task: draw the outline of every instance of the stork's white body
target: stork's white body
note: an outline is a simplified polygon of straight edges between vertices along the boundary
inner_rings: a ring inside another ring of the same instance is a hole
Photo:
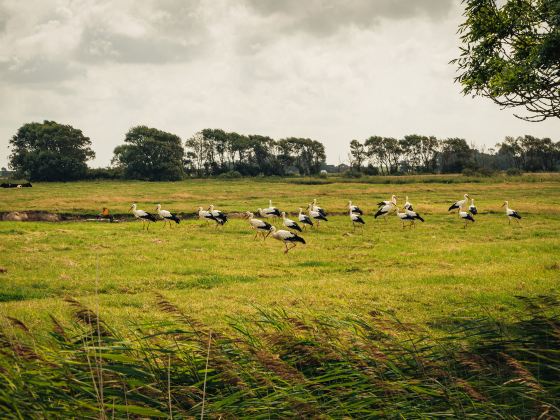
[[[272,205],[272,200],[269,200],[269,207],[262,210],[263,213],[269,215],[265,217],[276,217],[280,216],[281,213],[280,210]],[[264,217],[266,216],[261,216]]]
[[[205,210],[201,207],[199,207],[198,210],[198,216],[199,220],[205,220],[207,223],[208,224],[210,220],[213,220],[213,218],[209,211]]]
[[[263,218],[272,218],[276,216],[270,212],[265,211],[268,209],[264,209],[258,208],[257,211],[258,215]]]
[[[328,221],[325,216],[321,212],[314,210],[312,210],[313,206],[314,205],[310,204],[308,212],[309,218],[316,221],[317,229],[319,228],[320,221]]]
[[[386,221],[387,214],[388,215],[396,209],[396,205],[392,202],[387,202],[389,203],[382,206],[381,206],[375,214],[374,217],[376,218],[380,217],[384,217]]]
[[[311,226],[312,228],[313,224],[313,223],[310,217],[307,215],[303,213],[303,209],[301,208],[299,208],[299,212],[298,217],[299,222],[303,224],[304,231],[305,230],[307,225]]]
[[[351,208],[349,211],[349,216],[353,226],[354,232],[356,228],[356,224],[363,228],[363,225],[365,225],[365,223],[360,214],[354,213]]]
[[[461,219],[464,220],[465,223],[463,227],[466,228],[470,220],[473,224],[475,221],[471,214],[463,210],[460,206],[458,214]]]
[[[170,228],[172,227],[171,223],[172,221],[178,223],[178,219],[175,215],[168,211],[161,208],[161,204],[158,204],[156,208],[158,215],[163,221],[163,227],[165,227],[165,224],[168,223]]]
[[[387,200],[379,202],[378,205],[380,208],[385,206],[390,205],[396,206],[397,204],[397,197],[394,195],[392,195],[390,200]]]
[[[317,199],[313,199],[313,200],[312,204],[309,205],[309,209],[313,211],[317,212],[323,216],[326,217],[327,214],[325,210],[317,205]]]
[[[210,206],[208,210],[213,219],[216,223],[216,228],[219,226],[223,226],[227,221],[227,215],[221,211],[214,208],[214,205],[210,205]]]
[[[294,230],[301,232],[302,230],[300,226],[294,221],[286,217],[286,213],[282,211],[281,215],[283,220],[283,225],[288,228]]]
[[[263,241],[267,238],[271,231],[272,226],[267,222],[255,218],[253,213],[247,211],[246,215],[247,214],[251,228],[255,230],[255,235],[254,239],[257,239],[259,233],[263,235]]]
[[[448,210],[449,211],[451,211],[457,209],[460,211],[461,211],[462,207],[464,207],[467,202],[468,202],[469,196],[468,194],[464,194],[464,199],[462,200],[457,201],[450,206]]]
[[[275,239],[283,242],[285,246],[285,250],[284,253],[288,253],[290,250],[296,246],[298,241],[305,244],[305,240],[294,233],[286,230],[278,230],[273,226],[271,227],[272,237]],[[289,248],[288,244],[292,244]]]
[[[348,204],[348,208],[351,213],[356,213],[362,216],[363,212],[358,206],[352,204],[352,201],[349,200]]]
[[[510,208],[509,207],[509,202],[505,201],[502,207],[505,207],[506,216],[508,217],[508,223],[511,224],[511,220],[515,220],[519,225],[519,219],[520,221],[521,217],[518,212]]]
[[[137,220],[141,220],[143,224],[143,229],[149,230],[149,227],[151,222],[155,222],[156,220],[155,216],[143,210],[137,208],[137,204],[133,203],[130,209],[136,218]]]

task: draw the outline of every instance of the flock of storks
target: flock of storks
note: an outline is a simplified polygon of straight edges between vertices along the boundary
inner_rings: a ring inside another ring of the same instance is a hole
[[[258,217],[252,212],[247,211],[243,214],[248,220],[251,228],[255,230],[255,240],[260,234],[265,241],[269,235],[285,244],[284,253],[287,253],[299,243],[306,244],[305,240],[297,234],[309,226],[318,229],[321,222],[328,222],[326,210],[316,204],[318,200],[314,199],[307,207],[307,214],[300,207],[297,222],[286,217],[286,213],[273,206],[271,199],[267,208],[259,208],[256,213]],[[413,228],[417,220],[424,222],[423,218],[415,211],[407,196],[402,213],[397,205],[397,196],[392,195],[391,199],[377,203],[378,207],[374,217],[386,217],[391,214],[396,214],[401,221],[403,229],[407,226]],[[157,215],[138,209],[135,203],[130,208],[135,217],[143,223],[143,229],[149,230],[150,223],[162,220],[164,224],[168,223],[171,228],[173,222],[179,225],[180,219],[177,215],[162,209],[159,203],[156,208]],[[448,211],[458,210],[459,218],[465,221],[464,228],[470,223],[475,221],[474,217],[478,212],[473,200],[468,194],[464,194],[464,198],[454,203],[449,207]],[[208,209],[198,208],[198,218],[207,222],[214,222],[216,227],[223,226],[228,220],[228,215],[210,205]],[[348,205],[348,215],[355,231],[356,226],[362,227],[365,223],[362,217],[364,212],[349,200]],[[510,224],[512,219],[518,222],[521,217],[517,211],[509,208],[509,204],[506,200],[502,206],[504,207]],[[282,217],[282,223],[289,230],[279,230],[270,223],[263,219],[277,219]],[[471,199],[468,210],[463,210]]]

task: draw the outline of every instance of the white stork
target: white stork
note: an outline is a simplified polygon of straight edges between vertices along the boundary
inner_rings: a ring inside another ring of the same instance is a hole
[[[397,202],[397,196],[393,195],[392,195],[390,200],[382,201],[376,204],[380,207],[380,208],[388,205],[392,205],[396,206]]]
[[[409,199],[407,195],[406,197],[406,201],[403,207],[406,211],[407,210],[413,211],[413,207],[411,203],[410,204]]]
[[[221,226],[223,226],[228,220],[228,215],[219,210],[214,209],[214,205],[210,205],[209,209],[208,210],[211,215],[216,222],[216,227]]]
[[[254,239],[258,239],[257,238],[260,232],[263,236],[263,240],[265,240],[271,232],[272,225],[264,221],[255,218],[253,213],[249,212],[246,212],[247,217],[249,218],[249,222],[251,226],[256,232]],[[266,234],[265,236],[265,232],[267,232]]]
[[[157,220],[155,216],[143,210],[137,209],[137,207],[136,203],[133,203],[130,208],[130,209],[136,218],[137,219],[142,221],[143,225],[143,229],[149,230],[149,226],[151,222],[156,222]]]
[[[415,224],[415,220],[419,220],[424,223],[424,219],[417,213],[411,210],[409,210],[405,209],[404,213],[400,213],[399,208],[396,208],[396,214],[399,218],[401,220],[403,229],[405,228],[405,221],[409,221],[411,229]]]
[[[312,210],[312,209],[314,205],[313,204],[309,204],[308,209],[309,207],[308,213],[309,217],[317,222],[317,230],[319,227],[320,221],[328,221],[324,214],[318,211]]]
[[[303,213],[303,209],[301,208],[299,208],[299,212],[298,219],[300,223],[302,223],[304,229],[306,229],[307,224],[308,225],[312,227],[313,227],[313,223],[309,216]]]
[[[285,250],[284,253],[288,253],[290,249],[294,248],[298,242],[304,244],[306,243],[304,239],[296,234],[289,231],[283,230],[278,230],[273,226],[271,227],[272,237],[275,239],[283,242],[285,246]],[[289,248],[288,244],[292,244]]]
[[[387,221],[386,216],[394,210],[396,206],[396,204],[392,202],[388,202],[390,203],[384,205],[380,207],[376,213],[374,214],[374,218],[383,217],[384,217]]]
[[[163,227],[165,227],[165,224],[168,223],[170,228],[171,228],[171,221],[173,221],[177,224],[181,223],[180,222],[180,219],[174,214],[173,214],[166,210],[162,210],[161,208],[161,204],[157,204],[156,209],[157,212],[159,216],[164,222]]]
[[[280,210],[272,205],[272,200],[269,200],[269,207],[264,209],[263,212],[269,215],[271,216],[269,217],[280,217],[281,213]]]
[[[460,212],[461,210],[461,209],[465,204],[468,200],[470,198],[468,194],[464,194],[464,199],[462,200],[457,201],[450,206],[448,210],[449,211],[451,211],[455,209],[459,209]]]
[[[209,211],[205,210],[201,207],[199,207],[198,210],[198,218],[201,220],[205,220],[207,223],[211,220],[216,221]]]
[[[351,208],[349,211],[349,216],[353,226],[353,228],[354,232],[356,228],[356,224],[360,224],[363,229],[363,225],[365,225],[365,223],[360,214],[354,213]]]
[[[465,221],[464,228],[466,228],[469,221],[474,223],[475,221],[471,214],[465,211],[464,212],[461,206],[459,209],[459,217]]]
[[[271,213],[266,212],[266,209],[264,210],[260,208],[258,208],[257,211],[257,213],[260,217],[265,218],[271,218],[275,217],[275,215]]]
[[[326,211],[322,208],[317,205],[317,199],[313,199],[313,202],[307,207],[309,208],[313,211],[320,213],[323,217],[326,217],[327,215]]]
[[[508,221],[510,225],[511,224],[511,220],[514,218],[519,225],[519,219],[523,218],[518,214],[518,212],[514,210],[509,208],[509,202],[507,201],[506,200],[502,206],[502,207],[506,206],[506,216],[508,217]]]
[[[301,232],[302,232],[302,230],[300,226],[294,221],[286,217],[286,213],[285,212],[281,212],[281,214],[283,221],[283,225],[288,228],[294,230]]]
[[[474,199],[472,197],[471,199],[471,203],[469,207],[469,211],[472,215],[476,215],[478,212],[476,207],[474,203]]]
[[[363,212],[359,207],[352,204],[352,201],[349,200],[348,205],[348,209],[349,209],[351,213],[355,213],[361,215],[363,215]]]

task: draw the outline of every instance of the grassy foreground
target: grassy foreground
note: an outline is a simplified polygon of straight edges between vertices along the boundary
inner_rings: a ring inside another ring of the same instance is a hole
[[[415,338],[405,338],[396,323],[384,333],[397,334],[397,344],[406,348],[417,339],[445,337],[453,348],[469,335],[455,337],[446,335],[451,320],[492,317],[514,324],[524,313],[523,305],[515,296],[555,295],[560,276],[560,178],[551,174],[540,179],[485,179],[475,183],[420,182],[412,178],[408,184],[374,184],[360,181],[327,183],[295,183],[289,180],[188,181],[183,183],[99,182],[100,183],[36,184],[32,189],[0,191],[0,211],[27,210],[93,214],[106,204],[115,213],[125,213],[132,201],[150,212],[158,201],[168,210],[190,213],[200,205],[213,204],[225,211],[255,210],[267,206],[269,197],[276,206],[291,212],[316,197],[329,212],[345,212],[348,198],[368,212],[364,232],[353,232],[347,216],[335,215],[322,228],[302,234],[308,244],[282,254],[282,244],[270,238],[265,242],[253,240],[253,233],[244,219],[233,219],[223,229],[215,229],[195,220],[184,220],[176,229],[163,229],[160,223],[143,232],[139,223],[45,222],[0,222],[0,318],[4,347],[23,364],[17,369],[32,369],[26,363],[53,362],[57,353],[73,342],[67,366],[62,359],[62,371],[75,364],[74,352],[91,378],[88,351],[118,353],[112,346],[125,349],[124,342],[136,335],[165,334],[165,344],[156,344],[167,349],[175,339],[172,332],[184,327],[169,326],[169,311],[162,310],[162,301],[173,302],[173,312],[205,326],[207,330],[226,332],[246,343],[271,349],[271,355],[263,355],[267,372],[285,368],[266,357],[280,358],[298,371],[287,371],[293,380],[301,373],[301,364],[310,363],[293,342],[274,350],[268,336],[262,343],[246,330],[253,328],[255,318],[273,312],[270,323],[283,322],[283,309],[290,313],[289,317],[329,321],[335,324],[356,318],[362,327],[347,324],[339,330],[344,337],[331,336],[328,346],[337,346],[337,352],[352,348],[343,340],[352,339],[352,331],[363,327],[372,311],[382,311],[406,324],[415,324],[424,332]],[[372,213],[376,202],[394,193],[403,198],[407,194],[427,223],[403,230],[398,219],[373,220]],[[194,342],[169,357],[194,357],[190,370],[197,373],[182,382],[173,376],[172,383],[188,384],[194,403],[181,410],[173,404],[171,409],[189,416],[200,412],[201,370],[213,376],[204,368],[204,344]],[[311,415],[328,411],[322,404],[307,413],[292,396],[321,388],[314,382],[278,396],[278,407],[288,407],[269,415]],[[456,215],[447,214],[447,206],[468,191],[475,199],[481,213],[466,231]],[[239,406],[240,391],[235,383],[212,402],[214,415],[240,416],[232,407]],[[137,352],[143,352],[135,346],[121,363],[134,365],[151,375],[165,375],[166,352],[154,354],[154,367],[142,364]],[[99,331],[87,332],[88,314],[101,313],[111,342],[90,342]],[[509,225],[499,205],[506,199],[524,216],[520,226]],[[4,359],[0,373],[20,390],[11,359]],[[165,399],[152,405],[144,394],[133,404],[166,412]],[[66,337],[53,340],[51,315],[67,328]],[[405,397],[407,401],[439,392],[421,387]],[[212,363],[238,363],[235,351],[220,360],[219,353],[210,358]],[[413,385],[421,381],[402,366],[390,361]],[[515,374],[515,361],[508,359],[510,351],[498,350],[507,356],[497,356]],[[533,404],[531,413],[552,412],[544,397],[538,411]],[[360,352],[343,369],[358,370]],[[116,413],[126,413],[125,403],[115,396]],[[445,356],[432,350],[427,358],[437,360]],[[257,378],[259,369],[250,363],[245,365]],[[322,321],[306,321],[313,332]],[[493,410],[501,402],[485,396]],[[54,369],[52,381],[65,381]],[[429,415],[429,403],[416,414]],[[499,383],[489,381],[485,395]],[[108,367],[107,376],[122,386]],[[418,354],[402,362],[418,363]],[[385,395],[396,395],[403,391],[387,389]],[[89,356],[116,360],[121,356]],[[253,321],[231,322],[241,316]],[[253,405],[263,396],[255,391]],[[405,406],[398,397],[394,409]],[[348,409],[351,416],[365,413]],[[469,382],[469,378],[459,374],[458,379]],[[484,327],[478,334],[484,343]],[[195,334],[190,323],[187,335]],[[96,413],[100,406],[87,406]],[[459,405],[466,402],[461,398],[454,400]],[[345,414],[332,410],[333,417]],[[138,408],[138,415],[150,415]],[[76,317],[85,327],[74,324]],[[273,380],[273,390],[281,386]],[[325,373],[331,362],[321,368]]]

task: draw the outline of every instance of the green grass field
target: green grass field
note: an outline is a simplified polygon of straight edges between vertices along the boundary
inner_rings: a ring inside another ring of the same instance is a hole
[[[160,221],[145,232],[137,221],[110,224],[84,221],[48,222],[0,222],[0,416],[7,418],[52,417],[114,418],[145,417],[201,417],[204,410],[209,418],[378,417],[426,418],[436,416],[529,418],[560,415],[557,399],[560,394],[557,287],[560,276],[560,175],[535,175],[515,178],[465,179],[459,176],[311,180],[307,179],[201,180],[172,183],[120,182],[86,182],[62,184],[36,184],[33,188],[0,190],[0,212],[35,210],[77,215],[94,215],[105,205],[115,214],[124,215],[132,202],[150,212],[157,204],[186,216],[179,226],[164,229]],[[284,255],[282,242],[255,240],[246,219],[233,218],[220,230],[192,218],[197,207],[212,204],[225,212],[239,212],[273,204],[293,214],[314,198],[333,216],[319,228],[302,233],[307,243]],[[375,203],[397,193],[402,203],[406,194],[427,221],[404,230],[396,216],[374,221]],[[480,213],[468,228],[447,207],[467,192],[475,199]],[[353,231],[345,209],[349,198],[367,212],[364,231]],[[523,215],[520,225],[509,224],[501,206],[504,200]]]
[[[347,216],[334,216],[318,231],[312,230],[302,234],[308,242],[284,256],[281,243],[269,238],[266,242],[254,241],[246,220],[234,219],[220,230],[194,220],[185,220],[175,229],[162,229],[161,222],[144,232],[139,222],[111,224],[90,222],[4,222],[0,224],[2,265],[8,272],[1,275],[0,307],[3,313],[14,315],[33,325],[45,320],[48,313],[62,314],[67,306],[61,298],[70,296],[99,304],[118,320],[138,316],[149,316],[154,292],[160,291],[207,321],[220,323],[228,315],[253,312],[257,306],[278,305],[293,309],[361,313],[377,308],[391,310],[408,321],[434,322],[452,312],[507,311],[517,295],[547,294],[556,288],[560,270],[560,177],[547,177],[543,182],[515,182],[449,183],[372,184],[359,182],[310,185],[276,181],[195,181],[176,183],[111,182],[56,184],[38,184],[30,189],[0,191],[0,211],[37,209],[58,212],[94,214],[105,204],[115,213],[126,213],[131,202],[150,212],[159,201],[168,210],[193,213],[196,207],[212,204],[225,211],[245,211],[267,206],[270,197],[277,206],[292,213],[315,197],[331,213],[342,213],[349,198],[367,211],[365,230],[353,233]],[[413,229],[402,229],[399,219],[373,220],[374,203],[391,195],[408,196],[427,221]],[[475,224],[464,230],[456,215],[446,213],[449,203],[459,199],[465,191],[475,198],[480,213]],[[520,226],[509,224],[500,206],[506,198],[524,217]]]

